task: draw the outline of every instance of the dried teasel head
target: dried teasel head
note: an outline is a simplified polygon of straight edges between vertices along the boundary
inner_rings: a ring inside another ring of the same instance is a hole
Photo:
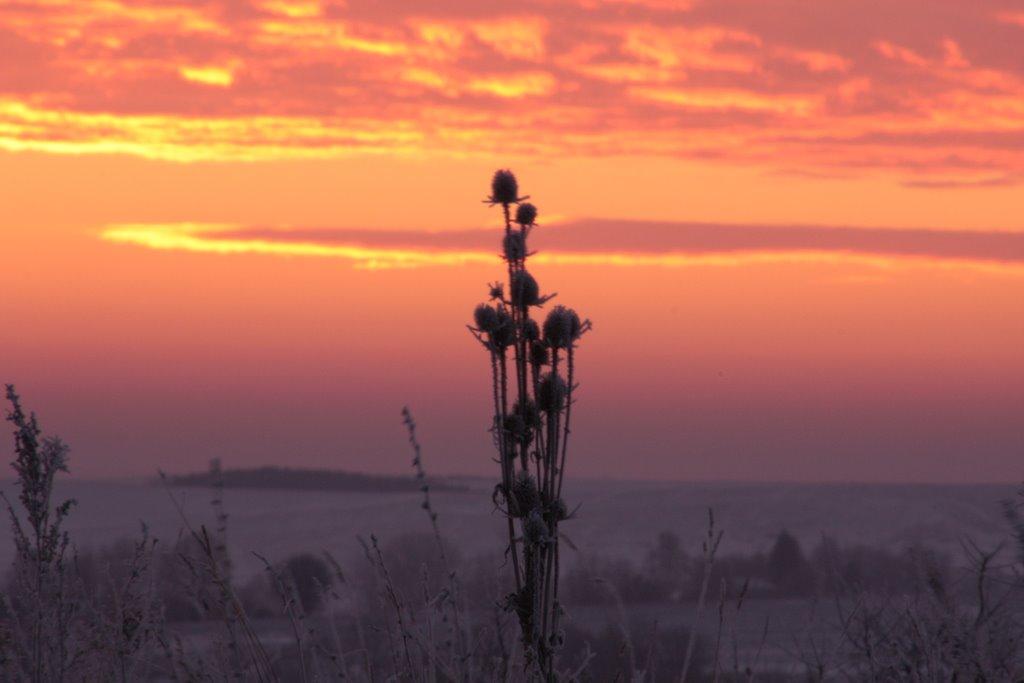
[[[541,500],[535,477],[528,470],[519,470],[513,480],[512,489],[515,506],[514,514],[518,517],[525,517],[530,513],[540,509]]]
[[[522,260],[526,257],[526,247],[525,236],[520,232],[511,232],[505,235],[503,242],[503,250],[505,259],[514,262]]]
[[[493,204],[502,204],[507,205],[515,203],[519,200],[518,193],[518,184],[514,174],[510,170],[504,169],[500,169],[495,172],[492,178],[491,188],[492,192],[488,200]]]
[[[534,306],[542,303],[539,290],[539,286],[535,278],[528,272],[524,270],[519,270],[512,273],[511,284],[511,297],[513,304],[520,306]]]
[[[522,440],[527,433],[527,425],[522,415],[517,411],[504,417],[503,425],[505,432],[517,440]]]
[[[540,367],[549,364],[549,349],[545,344],[539,341],[533,341],[530,346],[530,361],[532,365],[539,368]]]
[[[528,399],[522,404],[517,401],[513,408],[514,415],[521,417],[523,425],[528,429],[534,429],[539,428],[541,423],[540,416],[537,406],[532,400]]]
[[[579,317],[573,309],[558,305],[551,310],[545,320],[543,327],[545,342],[552,348],[569,348],[580,336],[582,332],[582,325]]]
[[[512,345],[515,341],[515,326],[511,316],[503,305],[496,308],[497,324],[493,330],[489,331],[489,337],[492,344],[499,349],[504,349]]]
[[[510,438],[522,446],[527,447],[532,442],[535,431],[541,427],[540,414],[534,402],[527,399],[524,407],[517,401],[511,414],[505,416],[503,423],[505,432]]]
[[[539,427],[541,424],[541,416],[537,411],[537,404],[528,398],[522,403],[516,401],[511,410],[517,415],[522,416],[523,423],[528,427]]]
[[[531,318],[527,318],[522,324],[522,335],[525,340],[529,342],[537,341],[540,337],[540,332],[538,324]]]
[[[553,518],[557,521],[563,521],[569,518],[570,515],[567,507],[564,501],[560,498],[551,503],[550,511]]]
[[[490,299],[499,301],[504,299],[504,284],[501,282],[494,282],[489,285],[489,297]]]
[[[531,203],[526,202],[518,205],[514,221],[523,226],[529,226],[534,224],[537,214],[537,208]]]
[[[533,509],[526,517],[523,522],[523,535],[527,544],[532,545],[544,545],[548,540],[548,528],[541,515],[539,510]]]
[[[475,324],[477,329],[489,333],[494,331],[499,325],[499,316],[497,310],[493,307],[482,303],[475,308],[473,316]]]
[[[548,373],[542,378],[537,390],[537,404],[539,409],[544,412],[549,413],[558,412],[564,408],[567,394],[567,386],[560,376],[552,373]]]

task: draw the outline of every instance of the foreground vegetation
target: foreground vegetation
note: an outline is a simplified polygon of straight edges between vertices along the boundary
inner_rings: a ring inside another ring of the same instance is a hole
[[[57,439],[46,439],[11,387],[9,420],[14,424],[19,500],[9,503],[17,558],[5,581],[0,626],[0,679],[33,681],[156,680],[369,680],[434,681],[527,680],[539,676],[519,649],[521,626],[501,605],[508,565],[501,556],[466,557],[445,537],[425,486],[423,531],[389,539],[365,538],[365,562],[344,569],[322,551],[265,559],[265,574],[239,582],[228,558],[229,512],[224,506],[216,468],[211,468],[209,492],[215,513],[211,527],[182,525],[186,533],[167,546],[146,534],[80,554],[62,527],[74,504],[53,499],[53,483],[66,466],[67,447]],[[1020,608],[1023,528],[1014,505],[1009,503],[1007,545],[991,553],[964,543],[969,565],[916,548],[900,552],[840,545],[826,538],[806,552],[793,536],[781,531],[766,554],[718,555],[719,532],[709,523],[703,554],[688,555],[672,530],[655,535],[646,554],[632,559],[580,556],[563,568],[560,593],[566,616],[556,678],[563,680],[681,681],[722,680],[1016,680],[1024,670]],[[766,644],[769,620],[782,642]],[[417,472],[426,478],[417,448]]]
[[[526,270],[527,238],[535,224],[536,208],[523,202],[511,172],[496,173],[488,202],[502,208],[508,282],[491,286],[491,302],[477,308],[471,330],[487,351],[493,384],[493,431],[499,474],[493,502],[508,523],[505,555],[465,558],[443,533],[411,413],[403,411],[426,532],[394,539],[363,538],[364,564],[342,568],[327,551],[261,560],[266,572],[256,580],[237,581],[228,550],[229,515],[222,494],[227,479],[240,486],[265,486],[267,473],[224,473],[218,466],[183,483],[210,487],[215,522],[195,527],[182,511],[182,535],[169,544],[151,537],[143,525],[137,538],[81,555],[64,527],[75,502],[54,500],[54,482],[67,468],[68,448],[60,439],[46,436],[11,385],[7,389],[18,499],[7,502],[16,554],[0,601],[0,675],[10,681],[320,681],[645,681],[834,680],[1024,680],[1024,621],[1020,618],[1024,570],[1024,524],[1018,503],[1006,502],[1007,543],[985,550],[965,539],[963,563],[919,549],[901,553],[840,545],[826,538],[808,554],[791,534],[780,532],[768,554],[720,556],[721,534],[710,511],[701,554],[689,557],[671,529],[655,537],[647,555],[630,559],[590,557],[564,562],[562,525],[573,516],[562,496],[575,389],[575,345],[590,326],[569,309],[554,306],[541,326],[530,313],[548,300]],[[808,600],[810,620],[794,636],[784,664],[764,657],[770,613],[760,639],[743,639],[740,626],[753,600]],[[644,617],[650,605],[661,606],[656,618]],[[356,477],[359,486],[389,485]]]

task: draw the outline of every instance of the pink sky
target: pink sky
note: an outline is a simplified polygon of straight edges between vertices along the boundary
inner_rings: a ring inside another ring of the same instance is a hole
[[[497,215],[481,203],[494,168],[511,166],[541,209],[535,272],[544,288],[595,321],[579,355],[580,389],[572,468],[581,475],[684,479],[942,481],[1017,481],[1024,442],[1024,227],[1020,203],[1024,170],[1024,9],[1017,2],[722,0],[529,0],[499,9],[477,2],[278,0],[0,1],[0,200],[6,217],[0,231],[0,381],[14,382],[47,427],[72,443],[74,473],[102,477],[201,468],[214,456],[231,466],[272,463],[405,473],[408,459],[398,411],[409,403],[420,424],[429,468],[437,472],[490,474],[486,359],[463,325],[499,275]]]

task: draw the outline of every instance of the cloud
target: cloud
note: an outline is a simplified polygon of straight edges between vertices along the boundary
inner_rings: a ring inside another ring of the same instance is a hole
[[[475,22],[469,26],[476,38],[490,47],[504,57],[529,61],[541,61],[546,53],[545,41],[549,23],[541,17],[527,17]]]
[[[912,180],[907,180],[902,183],[905,187],[935,189],[981,188],[1014,186],[1024,182],[1021,177],[1008,175],[976,179],[935,178]]]
[[[229,159],[255,161],[268,159],[313,158],[421,149],[419,130],[401,122],[380,122],[370,117],[335,120],[318,117],[278,116],[238,117],[180,117],[164,115],[75,112],[38,108],[23,103],[0,99],[0,149],[12,151],[39,151],[63,154],[127,154],[149,158],[183,162]],[[3,130],[16,130],[17,134],[4,137]],[[195,140],[204,140],[204,145],[197,145]]]
[[[902,261],[955,267],[992,268],[1024,273],[1024,232],[935,230],[844,227],[742,225],[608,220],[593,219],[572,221],[536,228],[530,246],[538,248],[537,261],[570,264],[637,266],[735,265],[756,262],[854,261],[883,266]],[[324,228],[282,228],[254,226],[187,224],[133,224],[109,226],[101,234],[105,241],[157,249],[229,254],[249,253],[343,258],[366,268],[493,263],[497,257],[498,241],[493,230],[461,230],[426,232]]]
[[[1019,26],[1024,28],[1024,12],[1001,12],[997,14],[997,18],[1002,22]]]
[[[928,65],[929,61],[914,51],[906,47],[892,44],[888,41],[876,41],[875,47],[881,55],[889,59],[913,66],[923,67]]]
[[[715,159],[774,172],[830,173],[837,166],[901,173],[911,183],[958,178],[979,184],[992,177],[1024,175],[1024,146],[987,144],[984,135],[1024,135],[1024,75],[1019,57],[1021,17],[998,0],[967,3],[900,0],[867,6],[858,0],[839,0],[811,7],[801,0],[706,2],[639,0],[557,2],[524,0],[507,13],[472,0],[419,3],[355,0],[106,0],[102,3],[50,0],[0,4],[0,52],[7,56],[0,74],[0,147],[63,154],[117,153],[178,161],[327,157],[360,152],[602,156],[623,154]]]
[[[214,67],[209,66],[205,67],[191,67],[183,66],[179,70],[182,77],[186,80],[213,86],[222,87],[229,87],[232,83],[234,79],[232,70],[228,68]]]

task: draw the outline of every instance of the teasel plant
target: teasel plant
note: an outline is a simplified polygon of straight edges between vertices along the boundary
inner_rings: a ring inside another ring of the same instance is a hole
[[[502,209],[504,221],[502,255],[507,267],[507,281],[490,284],[489,302],[476,306],[470,331],[489,354],[494,415],[491,429],[501,476],[494,490],[494,503],[507,519],[508,550],[515,588],[505,599],[505,607],[517,614],[529,677],[536,679],[556,680],[556,656],[564,638],[560,623],[563,611],[558,598],[560,524],[571,518],[568,507],[562,496],[575,391],[575,351],[580,337],[592,328],[589,320],[581,320],[574,310],[560,305],[550,308],[540,326],[532,316],[556,295],[542,295],[537,281],[527,269],[529,239],[536,226],[537,208],[520,195],[517,181],[511,170],[497,170],[492,179],[491,194],[484,202]]]

